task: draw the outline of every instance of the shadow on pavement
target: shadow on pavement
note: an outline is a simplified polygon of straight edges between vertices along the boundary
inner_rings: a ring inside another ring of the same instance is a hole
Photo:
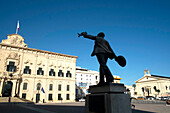
[[[54,112],[65,113],[85,113],[85,106],[73,106],[67,105],[69,106],[65,105],[67,106],[63,105],[36,105],[36,108],[47,110]],[[132,109],[132,113],[156,113],[154,112],[144,111],[142,110]]]
[[[154,112],[144,111],[133,109],[132,108],[132,113],[156,113]]]
[[[85,107],[83,106],[71,106],[57,105],[37,105],[35,106],[34,104],[34,108],[35,107],[39,109],[47,110],[52,112],[56,112],[59,113],[57,112],[62,113],[85,113]]]
[[[1,109],[0,113],[13,113],[11,112],[15,111],[15,113],[39,113],[37,112],[46,113],[85,113],[85,106],[83,105],[43,105],[27,104],[0,104],[0,111]],[[156,113],[154,112],[144,111],[142,110],[132,109],[132,113]]]

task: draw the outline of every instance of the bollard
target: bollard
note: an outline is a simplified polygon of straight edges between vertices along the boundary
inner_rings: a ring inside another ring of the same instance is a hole
[[[10,104],[11,100],[11,96],[9,96],[9,101],[8,101]]]

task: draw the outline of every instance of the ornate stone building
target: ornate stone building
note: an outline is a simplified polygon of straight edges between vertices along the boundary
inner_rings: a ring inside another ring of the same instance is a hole
[[[155,75],[151,75],[149,72],[149,70],[145,70],[144,73],[145,73],[144,76],[135,82],[136,84],[135,92],[138,94],[135,96],[144,96],[142,97],[149,96],[159,97],[162,96],[166,96],[170,95],[170,77],[161,76]]]
[[[68,55],[62,54],[46,51],[36,49],[28,48],[26,43],[25,45],[24,40],[25,39],[21,36],[17,34],[10,34],[12,35],[8,35],[6,40],[2,40],[0,44],[0,96],[5,97],[12,96],[12,97],[16,96],[37,102],[43,102],[41,101],[50,102],[57,102],[64,101],[68,102],[76,100],[75,99],[75,79],[76,61],[77,57],[75,56]]]

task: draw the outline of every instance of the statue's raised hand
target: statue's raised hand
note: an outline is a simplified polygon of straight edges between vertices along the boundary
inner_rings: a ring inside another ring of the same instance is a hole
[[[82,32],[81,34],[77,33],[79,38],[81,36],[87,35],[87,32]]]

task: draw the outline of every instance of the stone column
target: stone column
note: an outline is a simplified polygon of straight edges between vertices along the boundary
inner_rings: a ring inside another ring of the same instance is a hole
[[[12,95],[10,96],[14,97],[15,95],[16,83],[18,81],[14,80],[11,82],[13,82],[12,91]]]

